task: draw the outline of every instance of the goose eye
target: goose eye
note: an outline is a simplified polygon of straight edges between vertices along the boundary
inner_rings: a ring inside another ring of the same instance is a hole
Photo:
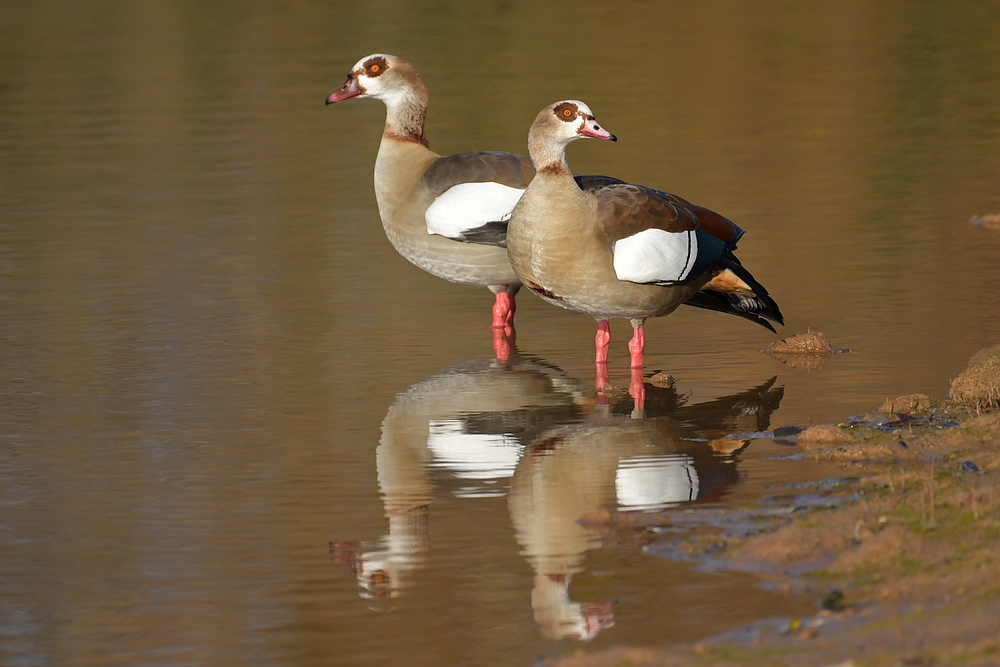
[[[365,74],[370,77],[377,77],[389,69],[389,65],[383,57],[379,56],[367,60],[363,65]]]
[[[575,104],[564,102],[557,105],[553,108],[553,112],[557,118],[564,122],[572,122],[577,115],[578,110]]]

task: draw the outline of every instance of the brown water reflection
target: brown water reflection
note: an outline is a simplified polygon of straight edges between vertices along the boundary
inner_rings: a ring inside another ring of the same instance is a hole
[[[391,597],[407,586],[409,572],[422,565],[430,550],[429,517],[433,496],[432,472],[436,469],[446,470],[463,485],[453,491],[461,498],[504,497],[507,487],[497,482],[510,478],[525,446],[541,430],[552,424],[578,419],[587,400],[579,382],[554,367],[524,359],[515,353],[505,364],[493,359],[467,361],[435,374],[398,395],[382,423],[382,438],[376,452],[379,486],[389,523],[389,533],[375,549],[361,550],[340,542],[334,545],[340,559],[348,561],[368,596]]]
[[[493,359],[467,361],[436,373],[399,394],[382,422],[382,438],[376,453],[379,484],[390,532],[375,543],[340,541],[330,544],[336,561],[350,565],[365,599],[390,600],[413,588],[420,570],[428,568],[435,550],[430,534],[434,506],[444,489],[468,503],[507,496],[514,536],[535,576],[529,600],[544,638],[590,640],[616,623],[611,600],[573,602],[568,591],[573,578],[585,571],[586,554],[622,537],[579,522],[597,511],[648,512],[695,503],[723,503],[731,487],[747,477],[739,472],[740,452],[751,443],[739,435],[767,431],[784,394],[773,378],[742,393],[692,405],[674,386],[647,386],[647,410],[640,418],[627,395],[593,397],[580,381],[550,364],[514,353],[506,364]],[[824,473],[824,467],[769,462],[787,484]],[[762,591],[753,591],[749,599],[774,605],[769,614],[802,611],[802,600],[782,600]],[[633,599],[634,613],[653,618],[652,603],[662,593],[657,586]],[[632,550],[657,537],[654,532],[638,530],[627,540]],[[616,605],[619,593],[609,581]],[[707,586],[713,577],[701,575]]]
[[[376,539],[388,530],[379,488],[380,427],[397,393],[464,359],[490,359],[489,292],[447,284],[412,267],[391,249],[378,222],[371,171],[384,117],[381,105],[361,103],[331,111],[322,102],[360,55],[387,50],[417,64],[430,90],[428,138],[440,154],[481,149],[524,151],[527,127],[537,110],[556,99],[583,98],[619,134],[619,144],[571,147],[570,161],[580,173],[604,173],[666,189],[725,214],[747,230],[739,255],[780,303],[791,333],[822,329],[835,347],[853,349],[816,371],[792,369],[758,353],[773,337],[745,322],[693,310],[648,323],[647,368],[675,375],[689,407],[739,393],[775,375],[785,394],[770,422],[804,425],[860,412],[902,393],[942,394],[973,352],[997,341],[1000,234],[966,222],[972,214],[1000,211],[1000,43],[994,38],[998,3],[739,2],[577,3],[570,21],[560,4],[495,2],[429,6],[395,2],[139,3],[0,2],[0,663],[20,665],[229,664],[251,665],[524,664],[579,644],[544,639],[530,603],[536,571],[506,498],[484,493],[504,484],[456,476],[448,467],[411,468],[429,484],[427,544],[402,545],[422,564],[401,576],[401,595],[387,600],[360,598],[358,581],[328,553],[329,541]],[[762,591],[749,575],[704,572],[648,555],[627,539],[602,537],[568,587],[570,604],[611,602],[616,623],[589,644],[654,643],[704,636],[796,603]],[[552,393],[539,415],[593,414],[592,321],[524,296],[518,308],[518,347],[586,389]],[[789,450],[760,439],[739,454],[740,483],[725,487],[722,504],[752,502],[782,482],[815,474],[803,462],[771,460]],[[625,369],[628,324],[614,323],[611,369]],[[525,448],[556,424],[543,421],[514,438]],[[443,443],[454,436],[454,423],[435,431]],[[612,477],[603,477],[604,499],[615,495]],[[501,433],[483,422],[471,432]]]

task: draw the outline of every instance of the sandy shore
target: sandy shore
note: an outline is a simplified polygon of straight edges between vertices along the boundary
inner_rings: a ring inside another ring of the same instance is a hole
[[[815,426],[796,435],[805,455],[843,467],[843,478],[814,487],[790,490],[760,506],[733,510],[705,510],[687,514],[682,526],[679,514],[629,515],[603,513],[581,519],[610,531],[653,530],[658,527],[689,528],[681,537],[652,545],[651,551],[670,557],[691,558],[718,567],[759,572],[764,585],[815,596],[818,613],[803,619],[763,619],[757,624],[694,644],[648,648],[623,647],[596,653],[581,652],[546,663],[554,667],[704,665],[1000,665],[1000,406],[1000,345],[974,355],[969,367],[953,383],[950,398],[938,401],[922,395],[903,396],[844,423]]]

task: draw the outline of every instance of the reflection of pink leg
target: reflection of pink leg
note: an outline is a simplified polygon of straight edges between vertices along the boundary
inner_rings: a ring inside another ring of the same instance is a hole
[[[502,363],[506,363],[510,356],[515,343],[515,339],[516,333],[513,327],[497,327],[493,328],[493,345],[497,361]]]
[[[630,366],[631,370],[630,393],[634,400],[634,406],[635,410],[643,410],[645,394],[643,375],[644,330],[640,321],[638,326],[634,325],[634,334],[628,345],[630,353],[631,361]]]
[[[631,370],[631,376],[629,392],[634,401],[634,410],[644,410],[645,389],[642,368],[637,368],[633,367]]]
[[[598,320],[596,327],[595,345],[596,353],[596,372],[595,385],[598,390],[597,400],[599,404],[605,405],[608,404],[608,398],[601,390],[606,386],[610,384],[607,367],[607,360],[610,343],[610,333],[608,320]]]
[[[492,310],[493,317],[492,324],[492,328],[499,329],[512,325],[514,308],[513,297],[504,290],[496,293],[495,298],[495,303]]]
[[[602,389],[610,384],[608,375],[607,364],[602,362],[603,363],[595,363],[596,369],[595,387],[597,388],[598,392],[596,397],[599,405],[607,405],[609,402],[607,395],[603,393]]]
[[[601,320],[597,322],[597,327],[595,339],[596,357],[596,363],[601,364],[607,362],[608,352],[611,338],[610,333],[608,320]]]
[[[599,390],[610,384],[607,367],[607,363],[596,363],[596,370],[595,387]]]

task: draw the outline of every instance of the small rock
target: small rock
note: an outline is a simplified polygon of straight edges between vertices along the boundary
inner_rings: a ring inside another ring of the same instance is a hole
[[[624,388],[611,384],[607,384],[600,391],[607,397],[610,399],[616,399],[624,396],[627,392]]]
[[[805,334],[798,334],[782,340],[771,343],[762,351],[775,359],[795,368],[803,368],[811,370],[821,368],[833,353],[833,349],[823,332],[809,332]]]
[[[834,425],[827,424],[823,424],[808,428],[799,434],[798,439],[801,442],[821,444],[830,444],[848,442],[853,440],[852,436]]]
[[[963,471],[976,474],[981,474],[981,471],[975,463],[971,461],[967,460],[961,463],[960,466]]]
[[[672,376],[663,372],[657,372],[650,377],[647,382],[655,386],[665,388],[675,385],[676,379]]]
[[[842,591],[838,589],[833,589],[821,600],[821,606],[824,610],[831,611],[840,611],[845,608],[844,599],[844,595]]]
[[[952,382],[950,395],[953,400],[963,403],[972,403],[979,405],[994,406],[1000,404],[1000,344],[980,351],[970,359],[969,367],[964,371]]]
[[[878,412],[883,413],[908,414],[912,414],[916,412],[928,410],[932,407],[932,399],[924,394],[913,394],[909,395],[901,396],[893,400],[888,399],[878,408]]]
[[[765,348],[765,352],[772,353],[799,354],[832,354],[833,350],[828,340],[822,332],[809,332],[805,334],[797,334],[788,338],[772,343]]]

